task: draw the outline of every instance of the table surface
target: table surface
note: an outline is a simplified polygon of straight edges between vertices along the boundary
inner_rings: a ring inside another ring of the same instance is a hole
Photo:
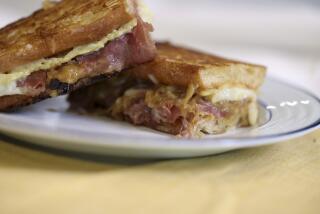
[[[124,213],[220,213],[226,214],[243,213],[319,213],[320,207],[320,130],[306,136],[293,140],[270,146],[237,151],[215,156],[185,160],[150,161],[117,159],[113,158],[91,156],[46,149],[23,143],[2,136],[0,144],[0,201],[1,213]]]
[[[13,213],[144,213],[172,213],[176,214],[201,213],[235,214],[242,213],[295,213],[318,214],[320,209],[320,130],[303,137],[271,146],[232,152],[216,156],[195,159],[158,161],[130,160],[92,156],[47,149],[20,142],[0,135],[0,213],[8,214]],[[319,7],[291,7],[286,10],[281,7],[257,10],[245,7],[239,9],[231,7],[223,10],[216,5],[209,8],[206,4],[196,4],[202,6],[201,13],[195,13],[193,7],[188,8],[194,12],[188,12],[187,5],[179,11],[167,6],[169,1],[162,4],[149,1],[156,14],[156,38],[171,40],[214,53],[268,65],[270,75],[304,87],[320,96],[319,82],[320,78],[320,43],[315,42],[320,34]],[[15,0],[4,0],[1,4],[0,25],[2,26],[15,19],[27,14],[40,4],[40,0],[19,1]],[[209,20],[212,30],[208,30],[205,20]],[[258,49],[254,50],[253,45],[258,45]],[[184,18],[177,19],[171,15]],[[237,48],[237,42],[242,44]]]

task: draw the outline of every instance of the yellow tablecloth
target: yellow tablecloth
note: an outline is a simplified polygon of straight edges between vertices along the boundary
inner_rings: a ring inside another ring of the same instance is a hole
[[[0,141],[0,214],[19,213],[30,213],[34,214],[57,213],[143,213],[150,214],[159,213],[190,214],[214,213],[221,214],[256,213],[307,214],[311,213],[320,214],[320,130],[306,136],[280,144],[264,147],[238,151],[216,156],[196,159],[166,161],[128,165],[106,160],[98,163],[31,149]]]

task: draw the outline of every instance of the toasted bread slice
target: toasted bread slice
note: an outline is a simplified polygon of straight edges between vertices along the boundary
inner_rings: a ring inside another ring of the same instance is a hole
[[[11,24],[0,30],[0,73],[7,73],[19,66],[44,58],[56,55],[67,51],[75,47],[87,44],[101,39],[115,30],[120,28],[124,25],[135,19],[135,12],[132,5],[134,1],[120,0],[63,0],[50,7],[46,7],[36,12],[32,15],[28,17]]]
[[[232,85],[242,85],[251,89],[256,89],[260,87],[264,80],[266,72],[266,67],[233,60],[227,59],[172,45],[168,43],[157,43],[158,55],[154,61],[135,67],[132,71],[138,78],[155,80],[162,84],[186,87],[191,84],[196,85],[203,89],[217,88],[225,84]]]
[[[63,0],[57,3],[50,3],[29,17],[16,22],[0,30],[0,111],[5,111],[39,101],[46,98],[66,94],[77,88],[92,84],[95,79],[113,74],[151,60],[155,57],[155,46],[149,34],[153,27],[144,18],[142,5],[136,0],[94,0],[90,1],[78,0]]]

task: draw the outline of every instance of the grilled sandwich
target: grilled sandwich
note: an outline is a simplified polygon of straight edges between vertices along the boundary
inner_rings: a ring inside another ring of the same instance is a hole
[[[136,0],[64,0],[56,2],[46,1],[42,9],[29,16],[7,26],[0,30],[0,111],[5,111],[29,104],[48,98],[68,93],[78,88],[89,85],[126,68],[152,60],[155,56],[155,46],[148,33],[152,30],[146,10],[143,4]]]
[[[217,134],[222,133],[233,127],[242,126],[253,126],[257,123],[258,115],[257,93],[264,80],[266,70],[265,66],[256,65],[227,59],[172,45],[168,43],[157,43],[158,55],[153,61],[138,66],[111,79],[75,92],[69,96],[69,101],[73,110],[84,113],[96,113],[108,116],[118,120],[124,120],[140,126],[144,126],[170,134],[186,137],[197,137],[207,134]]]

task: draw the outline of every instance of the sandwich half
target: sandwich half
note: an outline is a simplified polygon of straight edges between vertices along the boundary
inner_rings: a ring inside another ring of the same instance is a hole
[[[56,2],[46,1],[43,8],[30,16],[9,25],[0,30],[0,111],[5,111],[29,104],[48,98],[68,93],[80,87],[92,84],[126,68],[152,60],[155,56],[156,49],[154,43],[151,39],[149,33],[152,29],[148,17],[147,9],[138,0],[63,0]]]
[[[108,116],[118,120],[124,120],[140,126],[144,126],[167,133],[185,137],[198,137],[204,134],[217,134],[222,133],[233,127],[242,126],[253,126],[257,123],[258,115],[257,93],[264,80],[266,72],[266,67],[227,59],[175,46],[168,43],[157,43],[158,56],[152,61],[134,68],[118,76],[106,81],[72,93],[69,97],[71,109],[80,112],[96,113]]]

